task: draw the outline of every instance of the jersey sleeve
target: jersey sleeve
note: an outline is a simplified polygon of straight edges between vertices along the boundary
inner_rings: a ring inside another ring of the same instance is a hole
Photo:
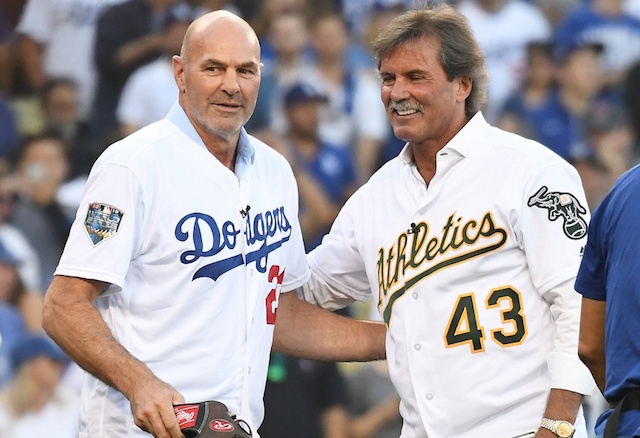
[[[82,200],[74,221],[63,253],[55,274],[98,280],[113,284],[122,289],[131,262],[141,250],[140,236],[145,216],[145,204],[142,198],[141,186],[135,174],[127,167],[114,164],[105,164],[94,169],[89,177]]]
[[[573,167],[563,161],[548,166],[533,174],[525,184],[520,215],[516,227],[517,238],[525,252],[530,273],[536,289],[542,293],[575,277],[579,267],[582,251],[587,239],[588,224],[590,216],[586,199],[578,173]]]
[[[291,222],[292,231],[290,239],[285,248],[285,260],[287,260],[287,266],[282,286],[281,287],[282,292],[287,292],[292,291],[301,286],[308,281],[311,273],[307,264],[302,233],[298,217],[299,199],[297,183],[291,168],[287,162],[285,171],[280,172],[286,176],[280,189],[283,193],[287,193],[288,210],[293,212],[289,218]]]
[[[577,355],[581,301],[580,295],[572,288],[580,264],[582,248],[586,242],[589,213],[581,182],[576,170],[566,163],[560,162],[542,169],[533,176],[526,185],[518,236],[524,249],[532,280],[539,294],[550,303],[550,310],[554,325],[553,348],[547,358],[552,388],[558,388],[589,395],[593,390],[592,376]]]
[[[591,222],[588,235],[588,239],[575,283],[575,288],[579,293],[588,298],[601,301],[606,299],[605,264],[603,245],[605,245],[603,238],[607,231],[602,232],[601,228],[607,226],[603,219],[603,213],[605,209],[604,201],[594,212]]]
[[[338,215],[329,233],[323,239],[321,244],[312,251],[308,256],[309,265],[313,274],[310,281],[299,292],[299,296],[308,302],[333,310],[344,307],[355,301],[367,301],[371,295],[370,287],[366,274],[364,259],[359,251],[353,217],[354,212],[357,211],[357,196],[353,195],[346,203]]]

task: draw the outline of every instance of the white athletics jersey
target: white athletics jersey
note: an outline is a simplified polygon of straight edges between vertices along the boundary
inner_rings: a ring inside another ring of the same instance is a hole
[[[296,182],[287,161],[272,149],[242,131],[235,174],[209,153],[179,105],[174,105],[167,118],[146,127],[108,148],[93,166],[86,189],[56,274],[101,280],[112,284],[95,303],[116,339],[163,380],[175,387],[189,402],[220,400],[256,430],[263,418],[263,396],[279,293],[299,287],[309,276],[298,220],[298,199]],[[80,437],[148,436],[134,425],[128,401],[118,392],[89,375],[83,390]]]
[[[397,159],[391,160],[348,200],[329,233],[309,257],[310,269],[336,291],[305,289],[305,298],[327,307],[341,301],[341,293],[363,301],[372,290],[377,292],[378,309],[389,326],[387,338],[387,357],[392,380],[402,400],[400,409],[404,421],[402,437],[508,438],[538,430],[551,386],[587,393],[592,390],[589,372],[576,356],[580,298],[572,289],[553,297],[553,289],[575,278],[586,236],[589,213],[577,171],[548,149],[534,142],[489,126],[479,112],[437,155],[437,172],[427,188],[417,169],[407,146]],[[577,437],[587,437],[583,418],[579,418]],[[561,327],[554,340],[554,318]]]

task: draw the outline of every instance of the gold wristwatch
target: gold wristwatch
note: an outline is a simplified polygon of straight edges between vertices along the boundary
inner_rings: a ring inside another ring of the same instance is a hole
[[[545,428],[551,431],[561,438],[572,438],[575,432],[575,428],[570,422],[562,420],[552,420],[547,418],[543,418],[541,422],[541,427]]]

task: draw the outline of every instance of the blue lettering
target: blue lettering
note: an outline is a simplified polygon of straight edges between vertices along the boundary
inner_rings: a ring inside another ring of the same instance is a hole
[[[279,248],[291,238],[291,225],[287,218],[283,207],[279,207],[273,210],[259,213],[254,216],[247,215],[245,225],[245,236],[248,249],[254,249],[246,253],[246,261],[241,253],[210,263],[198,269],[194,275],[193,279],[205,277],[216,280],[224,273],[244,264],[255,263],[256,268],[260,273],[265,273],[269,254]],[[178,240],[183,242],[191,239],[194,249],[185,251],[180,255],[180,261],[184,264],[189,264],[195,262],[201,257],[211,257],[226,249],[232,250],[236,247],[237,237],[240,232],[231,221],[225,221],[220,228],[215,219],[205,213],[190,213],[182,218],[175,227],[175,236]],[[207,229],[213,238],[210,248],[204,248],[203,233]],[[267,242],[279,233],[283,236],[278,241]],[[192,228],[186,223],[193,219]]]
[[[224,223],[222,233],[216,222],[211,216],[201,213],[191,213],[180,220],[177,225],[175,231],[176,238],[180,241],[185,241],[191,236],[194,246],[194,250],[186,251],[181,254],[180,259],[181,263],[188,264],[194,262],[201,257],[208,257],[217,254],[225,248],[233,249],[236,244],[236,235],[240,233],[230,221]],[[203,245],[201,225],[203,221],[212,233],[213,239],[211,248],[205,250]],[[182,230],[185,222],[192,218],[194,219],[193,228],[191,234]]]

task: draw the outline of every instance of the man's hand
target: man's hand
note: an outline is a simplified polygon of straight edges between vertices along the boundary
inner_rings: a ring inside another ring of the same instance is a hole
[[[184,397],[171,386],[153,376],[149,376],[134,387],[133,392],[129,398],[135,422],[137,426],[153,435],[155,438],[185,438],[179,427],[172,405],[185,403]]]

